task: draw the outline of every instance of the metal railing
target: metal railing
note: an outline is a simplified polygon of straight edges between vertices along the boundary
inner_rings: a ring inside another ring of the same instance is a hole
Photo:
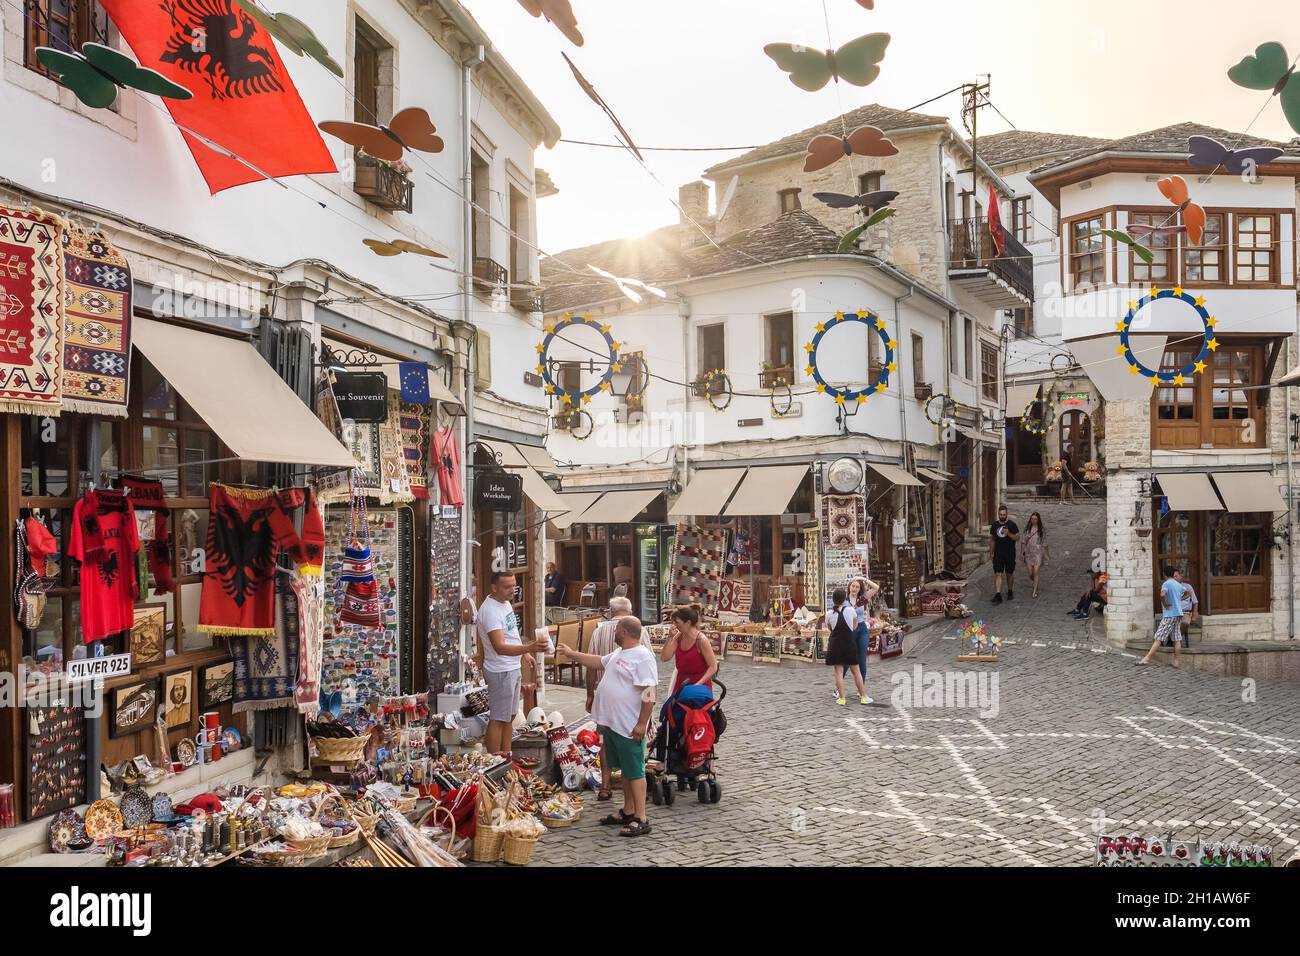
[[[1003,280],[1014,289],[1032,300],[1034,292],[1032,253],[1004,226],[1005,244],[1000,256],[995,248],[986,217],[951,220],[949,227],[951,270],[986,269]]]

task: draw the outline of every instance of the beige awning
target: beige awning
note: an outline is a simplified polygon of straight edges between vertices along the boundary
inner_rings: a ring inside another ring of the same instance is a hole
[[[901,467],[896,465],[868,462],[868,466],[874,470],[892,484],[903,486],[925,486],[923,482]]]
[[[725,516],[770,516],[783,514],[790,501],[809,469],[809,464],[750,468],[725,511]]]
[[[975,429],[962,426],[958,426],[958,431],[965,436],[977,442],[996,445],[1000,443],[999,437],[993,434],[981,432]]]
[[[557,512],[567,510],[569,506],[563,502],[559,493],[554,490],[536,470],[530,467],[525,467],[521,469],[511,469],[512,473],[517,473],[521,476],[523,492],[535,507],[547,512]]]
[[[515,448],[528,464],[542,472],[556,473],[559,469],[550,453],[545,447],[520,443],[516,443]]]
[[[918,475],[937,481],[945,481],[950,480],[950,476],[939,470],[918,466],[916,469]]]
[[[658,496],[662,493],[661,489],[643,489],[640,490],[608,492],[597,502],[588,507],[576,520],[585,524],[621,524],[630,522]]]
[[[1179,511],[1215,511],[1222,510],[1222,506],[1206,473],[1177,473],[1156,475],[1162,493],[1166,496],[1170,510]]]
[[[197,331],[141,317],[133,320],[133,344],[238,457],[250,461],[287,464],[356,467],[356,459],[247,341]]]
[[[1280,386],[1289,386],[1300,385],[1300,366],[1297,366],[1280,379],[1276,384]]]
[[[684,491],[668,509],[669,516],[686,516],[690,515],[709,516],[718,515],[745,473],[745,468],[700,469],[690,481]]]
[[[1125,401],[1148,400],[1152,395],[1153,381],[1140,374],[1134,374],[1126,358],[1118,354],[1118,336],[1113,334],[1091,339],[1070,341],[1065,343],[1075,361],[1087,375],[1105,401]],[[1133,335],[1130,339],[1130,346],[1136,359],[1149,368],[1159,368],[1168,338],[1166,335]]]
[[[1212,479],[1228,511],[1234,513],[1272,513],[1287,510],[1287,504],[1277,488],[1281,479],[1268,472],[1222,472],[1211,475]]]
[[[1006,417],[1013,418],[1021,417],[1028,403],[1037,397],[1041,388],[1040,384],[1011,384],[1007,386],[1005,405],[1005,411]]]
[[[480,438],[479,441],[490,449],[499,457],[502,467],[508,470],[519,470],[529,466],[543,472],[555,473],[558,467],[549,453],[544,447],[512,442],[498,439],[486,439]]]
[[[552,523],[559,529],[567,529],[592,505],[601,497],[601,492],[574,492],[558,494],[559,506],[563,509],[561,513],[551,519]]]
[[[453,415],[464,415],[464,403],[453,394],[451,390],[444,384],[435,370],[431,370],[429,378],[429,392],[431,399],[439,402],[448,407],[447,410]]]

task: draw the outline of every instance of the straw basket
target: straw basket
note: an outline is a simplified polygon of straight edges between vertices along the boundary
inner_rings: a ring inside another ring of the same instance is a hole
[[[289,841],[288,845],[298,850],[305,859],[312,859],[322,856],[328,851],[330,842],[334,838],[327,834],[321,836]]]
[[[418,791],[403,791],[400,795],[395,805],[395,809],[400,813],[404,815],[410,813],[416,808],[419,797]]]
[[[334,816],[346,815],[346,803],[337,789],[331,788],[322,795],[312,815],[313,819],[318,821],[328,805],[337,803],[337,811]],[[354,845],[361,837],[361,828],[357,824],[352,831],[336,836],[330,836],[327,849],[338,849]]]
[[[471,855],[472,862],[496,862],[501,856],[505,836],[500,829],[480,820],[476,826]]]
[[[454,816],[448,809],[439,804],[434,804],[420,819],[417,824],[417,830],[422,830],[425,826],[438,825],[438,814],[442,815],[446,821],[444,825],[449,827],[449,832],[445,848],[448,853],[455,856],[454,850],[456,839],[457,824]]]
[[[335,738],[311,737],[311,743],[319,760],[332,764],[353,765],[363,762],[366,750],[370,739],[369,734],[350,738]]]
[[[524,836],[510,833],[505,836],[500,857],[503,862],[512,865],[527,865],[530,861],[540,836]]]
[[[572,817],[566,818],[555,818],[544,816],[540,817],[542,822],[548,829],[560,829],[568,827],[575,823],[580,816],[579,814]]]

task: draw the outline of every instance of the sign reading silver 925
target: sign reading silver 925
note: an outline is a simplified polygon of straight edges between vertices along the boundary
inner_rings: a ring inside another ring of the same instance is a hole
[[[74,683],[129,675],[131,671],[132,654],[127,653],[115,655],[72,660],[68,662],[66,676],[69,683]]]

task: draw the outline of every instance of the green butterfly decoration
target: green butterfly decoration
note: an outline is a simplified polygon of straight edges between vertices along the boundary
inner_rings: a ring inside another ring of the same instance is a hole
[[[1154,255],[1150,249],[1124,232],[1116,230],[1102,230],[1101,234],[1113,240],[1129,246],[1134,253],[1148,265],[1154,261]]]
[[[875,210],[864,223],[848,231],[841,239],[837,248],[837,253],[844,254],[853,252],[860,237],[870,228],[895,215],[898,211],[891,207]]]
[[[1235,85],[1254,90],[1271,90],[1274,95],[1280,97],[1281,105],[1287,120],[1294,131],[1300,134],[1300,81],[1295,80],[1295,70],[1282,43],[1268,42],[1258,46],[1253,56],[1248,55],[1228,71],[1228,77]]]
[[[52,73],[88,107],[99,109],[110,107],[117,98],[119,88],[130,88],[162,97],[185,100],[192,99],[192,91],[173,82],[154,70],[142,67],[128,56],[101,44],[89,42],[83,45],[81,53],[60,51],[49,47],[37,47],[36,54],[38,61]]]
[[[326,47],[304,22],[286,13],[271,14],[260,8],[254,0],[234,0],[238,5],[268,33],[295,54],[312,58],[342,79],[345,75],[343,68],[330,56]]]
[[[859,87],[866,87],[879,76],[882,61],[891,38],[888,33],[873,33],[850,41],[836,50],[824,52],[807,47],[785,43],[774,43],[764,46],[764,52],[788,75],[793,85],[810,92],[815,92],[826,86],[831,79],[840,80]]]

